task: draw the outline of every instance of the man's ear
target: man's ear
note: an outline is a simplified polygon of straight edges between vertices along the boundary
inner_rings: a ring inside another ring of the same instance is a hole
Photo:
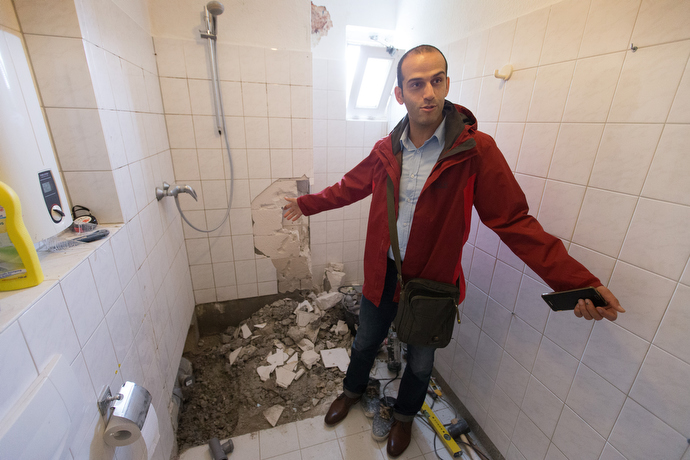
[[[404,103],[403,97],[402,88],[398,86],[395,86],[394,91],[397,102],[401,105]]]
[[[449,77],[445,77],[447,78],[446,85],[446,92],[445,96],[446,98],[449,93],[450,83],[450,79]]]

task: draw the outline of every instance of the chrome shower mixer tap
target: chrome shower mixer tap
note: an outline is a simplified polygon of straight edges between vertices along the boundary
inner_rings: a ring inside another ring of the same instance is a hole
[[[193,188],[189,185],[182,185],[184,186],[177,185],[172,188],[170,186],[167,182],[164,182],[162,188],[158,187],[156,189],[156,197],[159,202],[162,199],[167,196],[171,196],[175,198],[181,193],[186,193],[192,196],[195,201],[198,201],[197,194]]]

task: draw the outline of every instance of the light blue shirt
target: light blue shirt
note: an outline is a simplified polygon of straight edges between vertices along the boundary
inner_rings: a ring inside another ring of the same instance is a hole
[[[420,147],[416,148],[409,138],[409,124],[400,138],[402,150],[402,170],[399,194],[399,209],[397,223],[397,228],[400,250],[401,260],[404,260],[405,255],[416,205],[422,190],[434,166],[443,150],[445,137],[445,116],[442,122],[432,136]],[[388,250],[388,257],[394,259],[392,247]]]

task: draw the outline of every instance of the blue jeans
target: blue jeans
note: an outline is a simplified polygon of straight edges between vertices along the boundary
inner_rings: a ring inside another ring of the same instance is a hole
[[[352,346],[350,363],[343,384],[346,397],[359,397],[364,393],[368,383],[370,372],[381,344],[388,334],[389,328],[396,315],[398,304],[393,301],[397,283],[397,272],[394,261],[389,259],[381,303],[378,307],[363,296],[359,316],[359,327]],[[421,408],[425,398],[433,367],[435,348],[407,345],[407,364],[402,377],[394,410],[396,419],[410,422]]]

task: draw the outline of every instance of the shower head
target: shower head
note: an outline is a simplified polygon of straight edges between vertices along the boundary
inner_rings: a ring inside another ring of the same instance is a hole
[[[224,8],[223,4],[217,1],[213,0],[209,2],[208,2],[206,6],[206,8],[211,15],[215,17],[220,15],[224,12]]]

